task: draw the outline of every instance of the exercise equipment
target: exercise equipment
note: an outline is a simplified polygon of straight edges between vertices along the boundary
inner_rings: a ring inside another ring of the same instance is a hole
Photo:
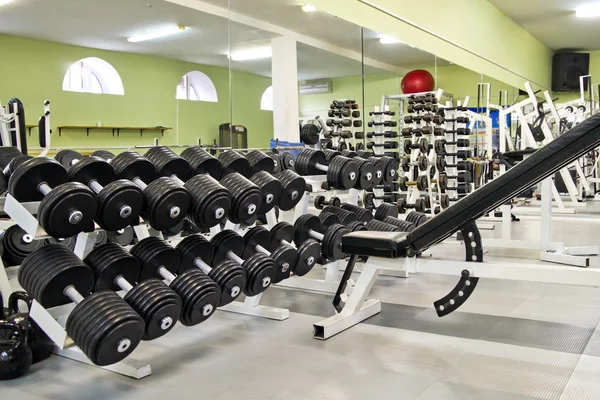
[[[340,225],[346,226],[351,223],[357,221],[357,215],[352,212],[342,208],[333,206],[328,206],[322,211],[334,214],[338,219]],[[322,233],[323,233],[327,230],[325,228]]]
[[[283,190],[283,184],[275,177],[268,172],[264,171],[261,171],[251,176],[250,181],[260,188],[262,196],[262,200],[256,214],[262,215],[268,212],[280,203]],[[272,164],[269,158],[267,156],[267,161]]]
[[[139,281],[142,269],[140,262],[121,246],[115,243],[108,243],[96,248],[85,257],[84,262],[94,271],[96,278],[95,291],[108,290],[117,291],[122,289],[125,293],[124,300],[142,317],[145,327],[142,340],[154,340],[167,334],[176,324],[182,309],[182,300],[176,293],[159,279],[148,279],[134,286],[135,282]]]
[[[219,160],[199,146],[194,146],[184,150],[181,154],[181,157],[187,160],[192,169],[192,175],[208,174],[216,180],[221,179],[223,172],[223,166]]]
[[[411,161],[411,157],[404,157],[401,159],[401,163],[402,169],[404,172],[409,172],[411,166],[417,166],[420,171],[426,171],[429,165],[428,158],[425,156],[419,156],[416,162]]]
[[[297,172],[301,175],[317,175],[325,173],[329,184],[335,188],[347,190],[355,186],[358,179],[358,164],[351,159],[341,156],[333,157],[328,166],[325,154],[321,151],[310,149],[305,149],[296,157],[295,167]]]
[[[214,254],[213,263],[220,263],[226,260],[230,260],[240,265],[245,269],[247,281],[243,290],[246,295],[252,297],[262,293],[269,287],[275,278],[276,270],[275,261],[271,258],[262,253],[256,253],[245,259],[241,259],[245,246],[244,238],[234,231],[229,230],[225,230],[220,232],[210,240],[215,250]]]
[[[337,197],[333,197],[328,200],[327,200],[325,196],[320,195],[315,197],[314,204],[315,208],[321,210],[326,206],[332,206],[337,207],[341,206],[341,200]]]
[[[430,72],[421,69],[417,69],[410,72],[406,74],[403,78],[401,82],[401,89],[404,94],[409,94],[426,92],[433,91],[435,86],[435,81],[433,76]]]
[[[294,241],[298,247],[308,239],[314,239],[321,242],[322,256],[331,261],[339,260],[345,257],[345,253],[342,250],[342,237],[350,231],[347,228],[341,225],[336,224],[328,228],[323,235],[321,223],[318,217],[310,214],[304,214],[297,219],[294,225]]]
[[[3,249],[2,258],[4,261],[6,266],[15,266],[20,265],[27,256],[31,253],[44,245],[43,240],[35,240],[32,235],[29,234],[17,225],[12,225],[1,234],[2,245]]]
[[[372,219],[373,219],[373,215],[370,211],[365,209],[365,208],[357,206],[352,204],[345,203],[341,205],[341,208],[355,214],[356,216],[357,221],[361,222],[364,224]]]
[[[428,189],[429,183],[427,175],[419,175],[415,181],[409,181],[409,179],[406,175],[399,178],[398,182],[400,190],[407,191],[410,186],[416,186],[419,191],[424,191]],[[431,183],[436,183],[436,180],[432,180]]]
[[[214,250],[212,244],[205,238],[200,235],[191,235],[179,242],[176,248],[179,252],[181,258],[180,267],[181,272],[198,268],[219,285],[221,289],[221,296],[218,305],[220,307],[229,304],[238,298],[246,284],[246,272],[244,268],[234,261],[226,260],[221,262],[214,266],[209,265],[213,262]]]
[[[139,260],[142,266],[140,282],[150,279],[157,278],[165,280],[170,288],[178,294],[182,302],[182,307],[179,321],[186,326],[193,326],[205,321],[214,313],[220,301],[221,295],[220,287],[203,272],[197,269],[191,269],[177,275],[180,265],[180,253],[166,242],[156,237],[146,237],[131,248],[130,253]]]
[[[278,205],[279,209],[283,211],[288,211],[294,208],[301,200],[306,189],[306,180],[293,171],[288,169],[277,174],[275,176],[280,182],[283,188]]]
[[[303,125],[300,134],[300,138],[302,142],[307,145],[314,145],[318,143],[319,139],[320,127],[311,123]],[[330,109],[329,116],[333,118],[335,111]],[[343,115],[346,117],[350,116],[350,110],[347,110],[348,115]]]
[[[86,186],[77,182],[68,182],[68,174],[64,167],[57,161],[42,157],[25,160],[14,171],[9,180],[9,193],[20,202],[31,202],[40,201],[38,209],[38,220],[48,235],[56,237],[70,237],[86,230],[93,230],[93,223],[98,207],[95,194]]]
[[[257,226],[248,230],[243,237],[245,242],[243,257],[247,259],[257,252],[272,258],[275,263],[275,274],[273,280],[275,284],[289,278],[291,273],[296,268],[297,254],[296,249],[290,246],[284,244],[280,246],[272,252],[267,249],[271,242],[271,235],[269,231],[262,226]]]
[[[403,146],[404,151],[407,155],[411,153],[413,149],[418,149],[421,153],[426,154],[428,153],[429,147],[429,143],[427,139],[425,138],[421,138],[418,143],[414,144],[412,142],[410,139],[405,140]]]
[[[28,337],[27,332],[14,322],[0,320],[0,333],[3,337],[0,341],[0,354],[2,354],[2,358],[0,358],[0,380],[8,380],[17,378],[25,374],[29,369],[32,363],[32,353],[27,344]]]
[[[237,151],[233,150],[229,150],[224,152],[219,153],[218,159],[221,163],[223,167],[222,178],[223,178],[227,175],[234,173],[237,173],[247,178],[250,174],[250,162],[242,154]]]
[[[279,222],[270,230],[271,240],[268,249],[273,252],[281,246],[288,246],[295,249],[297,254],[296,262],[292,270],[293,273],[298,276],[303,276],[312,270],[321,254],[321,244],[315,240],[311,239],[304,242],[299,246],[294,245],[294,227],[286,222]]]
[[[231,207],[229,211],[228,217],[231,222],[238,224],[251,219],[261,207],[262,199],[262,193],[258,186],[239,173],[234,172],[226,175],[221,179],[220,184],[230,192],[231,196]]]
[[[99,291],[90,295],[95,281],[94,271],[63,245],[49,244],[31,253],[23,262],[18,272],[18,281],[27,292],[45,308],[50,308],[73,302],[77,305],[69,315],[66,322],[66,331],[75,343],[94,364],[103,366],[113,364],[126,358],[140,343],[144,330],[144,323],[141,317],[122,299],[113,291]]]

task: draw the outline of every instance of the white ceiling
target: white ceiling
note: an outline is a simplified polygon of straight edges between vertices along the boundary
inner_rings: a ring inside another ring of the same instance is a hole
[[[161,0],[17,0],[0,8],[0,34],[7,34],[94,48],[154,56],[222,67],[228,67],[229,33],[231,29],[231,50],[254,45],[269,45],[270,39],[280,36],[279,29],[268,29],[273,25],[323,42],[327,46],[319,47],[298,42],[299,80],[306,80],[360,75],[362,68],[360,60],[361,48],[361,32],[358,26],[323,13],[303,13],[295,0],[229,0],[232,12],[237,12],[253,18],[260,22],[254,26],[230,21],[222,16],[200,11]],[[381,45],[372,33],[366,33],[365,56],[373,59],[373,66],[365,68],[367,73],[396,71],[418,64],[433,65],[433,57],[426,53],[402,44],[396,45]],[[126,37],[175,24],[185,25],[187,29],[183,33],[164,38],[138,43],[128,43]],[[231,68],[265,76],[271,76],[271,60],[267,59],[244,62],[233,62]],[[197,3],[212,5],[227,9],[228,0],[211,0]],[[324,51],[323,47],[342,51]]]
[[[598,38],[600,34],[600,18],[580,19],[575,16],[575,10],[582,5],[593,3],[598,3],[598,0],[489,0],[492,4],[517,23],[552,50],[600,50],[600,42]]]

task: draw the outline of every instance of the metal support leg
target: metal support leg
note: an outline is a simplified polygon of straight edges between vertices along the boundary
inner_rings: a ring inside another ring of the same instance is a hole
[[[219,308],[219,310],[229,312],[265,318],[281,321],[285,320],[289,318],[289,310],[285,309],[259,305],[262,294],[258,295],[253,297],[246,297],[244,302],[236,301]]]

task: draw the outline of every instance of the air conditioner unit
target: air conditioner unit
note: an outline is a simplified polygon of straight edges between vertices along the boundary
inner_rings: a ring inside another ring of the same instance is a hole
[[[301,83],[299,89],[300,95],[318,94],[327,93],[332,93],[332,83],[329,79],[324,81],[312,81]]]

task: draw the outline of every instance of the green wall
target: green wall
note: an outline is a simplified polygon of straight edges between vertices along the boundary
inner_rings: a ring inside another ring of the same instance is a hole
[[[195,64],[166,59],[94,49],[8,36],[0,35],[0,46],[4,55],[0,63],[0,99],[4,104],[12,97],[19,97],[26,107],[26,123],[35,124],[43,111],[43,100],[51,101],[52,147],[85,147],[128,146],[152,143],[153,137],[159,137],[162,144],[193,144],[198,137],[205,143],[211,143],[218,138],[218,125],[230,121],[229,69]],[[265,146],[273,136],[272,112],[260,111],[260,102],[263,91],[272,83],[270,78],[234,71],[232,75],[232,93],[235,100],[233,122],[246,125],[249,130],[249,146]],[[125,96],[103,95],[62,91],[63,78],[70,65],[80,59],[93,56],[101,58],[113,65],[120,75],[125,89]],[[183,75],[191,70],[198,70],[208,75],[216,86],[219,103],[184,101],[175,99],[176,86]],[[163,138],[157,132],[145,132],[141,138],[139,132],[121,132],[120,137],[112,137],[111,131],[92,131],[89,137],[82,131],[63,131],[61,138],[55,126],[64,125],[96,125],[98,121],[105,126],[113,125],[126,126],[154,126],[163,125],[173,127]],[[37,147],[37,140],[32,136],[31,147]]]

